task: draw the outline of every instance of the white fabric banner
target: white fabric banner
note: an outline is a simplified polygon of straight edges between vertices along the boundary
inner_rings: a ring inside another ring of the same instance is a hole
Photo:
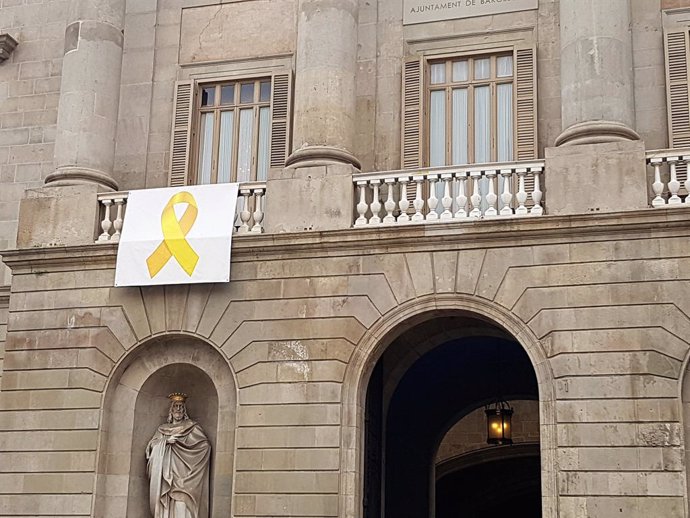
[[[126,207],[126,215],[119,244],[116,267],[115,286],[137,286],[221,282],[229,282],[231,245],[238,192],[238,184],[234,183],[130,191]]]

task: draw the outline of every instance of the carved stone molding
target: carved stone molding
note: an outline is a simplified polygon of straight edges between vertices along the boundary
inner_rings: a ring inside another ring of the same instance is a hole
[[[12,36],[7,33],[2,33],[0,36],[0,63],[1,63],[8,59],[16,47],[17,47],[18,43]]]

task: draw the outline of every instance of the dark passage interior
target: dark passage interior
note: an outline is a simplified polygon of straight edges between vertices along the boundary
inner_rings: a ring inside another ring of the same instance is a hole
[[[495,450],[470,462],[458,462],[436,479],[436,452],[446,432],[464,416],[494,400],[538,400],[537,381],[531,362],[521,345],[504,331],[489,323],[473,318],[453,316],[439,316],[410,327],[390,344],[377,363],[370,379],[366,402],[364,488],[364,518],[468,518],[503,515],[508,508],[512,517],[537,518],[541,517],[540,467],[539,450],[536,444],[528,451],[511,446],[491,447],[483,443],[481,451]],[[514,421],[521,419],[516,413]]]

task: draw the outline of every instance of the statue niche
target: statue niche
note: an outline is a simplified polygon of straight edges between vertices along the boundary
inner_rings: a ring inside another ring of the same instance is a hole
[[[209,445],[208,464],[206,475],[208,497],[198,516],[231,516],[234,464],[235,421],[237,400],[235,383],[229,364],[215,348],[202,341],[190,337],[169,336],[141,344],[120,364],[109,382],[104,400],[98,459],[98,476],[93,518],[144,518],[151,517],[149,468],[145,453],[152,437],[169,418],[172,404],[170,393],[183,392],[192,396],[185,401],[185,411],[203,427],[203,432]],[[177,516],[168,512],[168,518]]]
[[[187,395],[176,391],[168,396],[171,401],[167,422],[159,426],[155,434],[146,447],[147,473],[149,480],[149,501],[151,516],[155,518],[209,518],[209,463],[211,455],[211,445],[202,427],[188,416],[186,408]]]

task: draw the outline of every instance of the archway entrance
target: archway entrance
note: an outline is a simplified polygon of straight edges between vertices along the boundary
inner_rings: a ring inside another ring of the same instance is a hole
[[[389,345],[378,360],[368,384],[365,414],[365,453],[363,502],[365,518],[470,518],[500,515],[499,509],[511,509],[511,515],[528,518],[541,518],[541,500],[537,379],[531,362],[523,348],[511,335],[495,325],[477,318],[462,316],[439,316],[408,328]],[[485,405],[498,399],[515,402],[514,428],[525,431],[514,446],[491,446],[486,443],[486,429],[482,419]],[[533,426],[524,425],[528,419]]]

